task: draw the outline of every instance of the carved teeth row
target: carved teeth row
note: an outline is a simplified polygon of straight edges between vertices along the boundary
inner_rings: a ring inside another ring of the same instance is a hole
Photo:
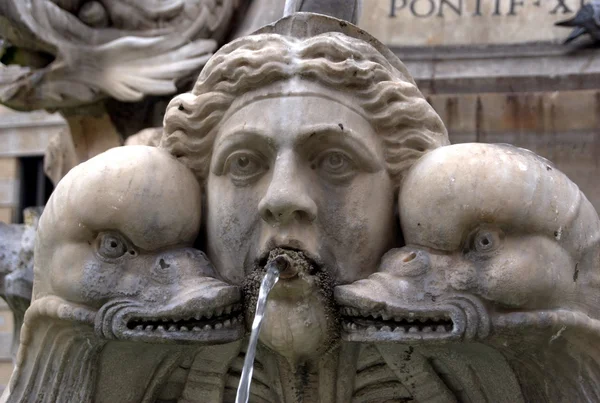
[[[361,316],[361,314],[359,310],[352,308],[348,307],[344,307],[343,309],[342,307],[342,314],[350,316]]]
[[[417,325],[413,326],[388,324],[375,324],[367,326],[357,325],[356,323],[349,321],[342,321],[342,326],[345,330],[349,331],[361,329],[370,332],[378,332],[411,333],[411,334],[418,333],[448,333],[453,330],[453,326],[449,324],[444,325],[440,324],[436,326],[421,326]]]
[[[224,315],[229,315],[233,312],[240,312],[242,308],[241,304],[236,304],[225,307],[218,308],[210,312],[199,313],[194,316],[182,318],[169,318],[151,317],[142,319],[145,322],[161,322],[170,324],[175,323],[182,321],[186,321],[187,322],[195,320],[199,321],[206,320]]]
[[[446,316],[440,315],[429,316],[427,317],[421,316],[417,317],[416,313],[412,312],[407,313],[407,317],[397,316],[393,316],[384,311],[370,312],[359,311],[358,309],[347,307],[342,308],[343,315],[374,320],[392,320],[396,322],[406,322],[410,323],[419,322],[424,323],[433,321],[434,322],[448,322],[452,319]]]
[[[197,326],[187,325],[178,325],[172,321],[170,325],[144,325],[140,324],[135,327],[135,331],[160,331],[177,332],[200,331],[219,330],[225,328],[229,328],[238,324],[238,323],[242,323],[242,316],[225,319],[224,321],[211,324],[206,324]]]

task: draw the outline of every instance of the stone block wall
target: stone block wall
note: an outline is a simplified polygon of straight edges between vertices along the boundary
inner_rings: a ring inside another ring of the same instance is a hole
[[[33,156],[43,156],[50,139],[57,133],[66,128],[66,122],[58,115],[52,115],[42,111],[38,111],[30,113],[19,112],[0,106],[0,222],[13,223],[18,215],[19,197],[21,184],[19,158]]]
[[[4,157],[0,159],[0,221],[8,224],[14,222],[15,209],[18,204],[19,176],[18,166],[19,160],[15,157]]]
[[[9,224],[15,223],[19,213],[21,185],[28,185],[22,183],[20,175],[21,168],[20,163],[20,157],[39,157],[44,155],[47,146],[51,137],[66,128],[66,123],[59,115],[51,115],[42,111],[30,113],[17,112],[4,107],[0,106],[0,222]],[[7,304],[0,298],[0,390],[4,389],[7,384],[13,369],[11,350],[13,323],[13,316]]]
[[[600,90],[581,90],[577,91],[543,92],[463,94],[457,95],[435,95],[428,98],[447,126],[451,143],[479,142],[492,143],[508,143],[531,150],[551,161],[577,184],[599,212],[600,210]]]

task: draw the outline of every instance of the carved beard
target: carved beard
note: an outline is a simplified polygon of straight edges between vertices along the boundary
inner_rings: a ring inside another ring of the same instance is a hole
[[[292,280],[295,282],[294,290],[288,294],[286,288],[289,280],[280,279],[269,296],[260,337],[261,342],[277,353],[285,357],[293,367],[311,359],[318,358],[335,346],[340,336],[338,311],[333,296],[334,283],[331,270],[324,266],[316,267],[302,252],[286,251],[298,265],[304,269],[299,270],[298,277]],[[262,280],[266,273],[264,261],[257,261],[245,280],[243,290],[244,296],[246,325],[250,328],[255,315],[256,305]]]

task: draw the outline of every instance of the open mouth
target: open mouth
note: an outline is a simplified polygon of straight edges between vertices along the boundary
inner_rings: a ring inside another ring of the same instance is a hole
[[[374,331],[418,334],[419,333],[434,333],[443,334],[451,332],[454,328],[454,323],[449,315],[444,314],[437,316],[416,316],[408,317],[399,316],[390,318],[385,312],[371,313],[361,313],[357,309],[349,308],[342,308],[342,321],[343,327],[347,330],[357,330],[360,328],[369,331]]]
[[[236,304],[203,313],[199,313],[193,316],[181,317],[153,317],[147,318],[137,317],[133,317],[128,320],[126,325],[129,330],[145,332],[201,332],[225,329],[230,329],[243,322],[243,317],[241,304]]]
[[[370,312],[351,307],[341,307],[342,327],[345,333],[343,337],[349,341],[406,341],[437,340],[442,341],[460,338],[463,332],[464,319],[453,309],[445,309],[425,311],[399,310],[392,311],[386,310]]]
[[[284,245],[279,246],[275,246],[264,252],[260,256],[258,263],[259,267],[265,267],[268,261],[279,255],[286,255],[296,261],[303,261],[307,263],[302,266],[306,266],[305,274],[313,275],[316,274],[321,266],[318,261],[318,259],[303,249]]]
[[[200,342],[224,343],[237,340],[243,336],[245,332],[243,318],[242,303],[238,303],[201,312],[185,312],[169,313],[129,311],[120,318],[115,318],[116,323],[124,324],[113,327],[116,338],[124,340],[137,340],[145,342],[171,343]]]

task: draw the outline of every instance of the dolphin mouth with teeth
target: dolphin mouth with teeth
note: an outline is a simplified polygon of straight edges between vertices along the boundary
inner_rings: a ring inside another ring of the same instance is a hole
[[[386,309],[375,311],[361,310],[356,308],[345,307],[341,309],[343,336],[348,341],[366,342],[373,341],[425,341],[429,340],[446,341],[458,340],[465,332],[465,322],[463,312],[450,306],[446,309],[424,310],[426,311],[403,309],[404,310]]]
[[[133,315],[126,319],[126,329],[122,333],[122,337],[128,339],[136,338],[141,340],[157,336],[160,338],[166,338],[174,337],[179,340],[187,340],[194,341],[196,335],[200,335],[207,332],[215,332],[215,335],[219,335],[226,336],[228,332],[233,331],[238,327],[243,324],[243,319],[242,304],[236,304],[203,312],[199,312],[192,315],[152,315],[148,316],[144,315]]]
[[[243,307],[239,299],[239,290],[235,287],[217,288],[216,298],[208,298],[205,293],[196,292],[193,296],[179,299],[156,308],[126,299],[114,300],[104,305],[98,312],[95,322],[96,332],[106,339],[110,339],[156,343],[207,343],[216,344],[232,342],[242,338],[245,332],[243,317]]]
[[[361,312],[356,309],[348,308],[342,308],[343,326],[349,330],[365,329],[369,332],[391,332],[413,334],[423,334],[432,333],[445,336],[454,330],[455,324],[450,314],[446,313],[437,314],[433,312],[430,314],[417,314],[414,312],[406,312],[393,317],[383,311],[373,313]]]
[[[490,326],[487,311],[478,299],[462,295],[456,295],[434,304],[428,304],[422,301],[413,304],[392,302],[391,299],[386,302],[363,301],[361,305],[356,296],[337,293],[337,302],[341,306],[340,311],[343,332],[342,339],[354,342],[398,342],[409,343],[432,342],[447,342],[463,340],[472,340],[487,337]]]

